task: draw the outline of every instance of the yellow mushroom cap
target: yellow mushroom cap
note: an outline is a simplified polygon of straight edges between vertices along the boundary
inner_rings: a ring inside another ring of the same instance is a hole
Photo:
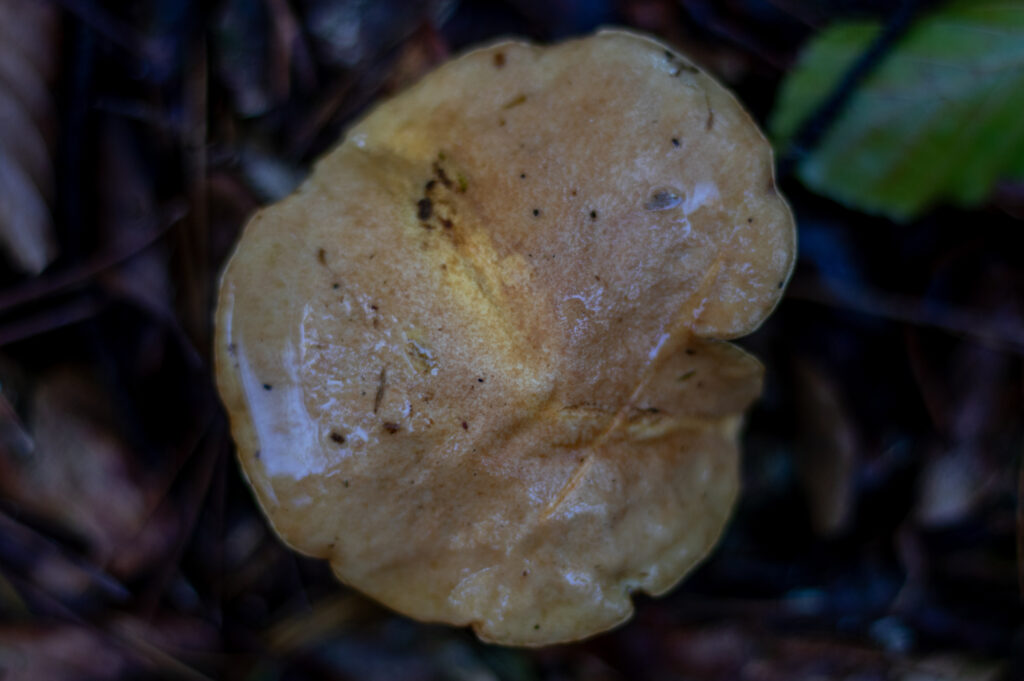
[[[429,621],[471,625],[484,640],[513,645],[540,645],[582,638],[615,626],[632,614],[631,592],[664,593],[707,554],[723,530],[738,489],[738,433],[743,411],[761,391],[761,364],[723,340],[752,332],[776,305],[796,254],[791,212],[774,187],[771,148],[735,98],[690,62],[651,39],[622,31],[606,32],[548,47],[508,41],[469,53],[438,68],[404,93],[375,107],[322,161],[296,194],[252,217],[223,276],[217,318],[217,378],[244,470],[269,520],[285,542],[303,553],[328,559],[339,579],[400,612]]]

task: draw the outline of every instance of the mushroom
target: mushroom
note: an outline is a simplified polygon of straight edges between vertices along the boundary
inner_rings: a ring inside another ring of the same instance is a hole
[[[744,410],[760,393],[762,368],[754,358],[723,340],[751,333],[775,307],[794,261],[795,231],[790,211],[774,187],[771,148],[734,97],[684,57],[649,38],[622,31],[607,31],[548,47],[508,41],[471,52],[445,64],[356,123],[295,194],[253,216],[223,275],[217,317],[217,377],[244,471],[270,523],[285,542],[302,553],[327,559],[341,581],[414,619],[470,626],[486,641],[530,646],[580,639],[620,624],[632,614],[631,592],[665,593],[710,552],[727,520],[738,491],[738,435]]]

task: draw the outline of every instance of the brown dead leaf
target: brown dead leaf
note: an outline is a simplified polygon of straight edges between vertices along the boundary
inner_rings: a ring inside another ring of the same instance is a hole
[[[1016,395],[1013,367],[1015,359],[1007,354],[974,344],[959,344],[949,355],[930,361],[916,357],[916,368],[924,397],[943,441],[934,447],[922,472],[914,514],[923,524],[934,526],[959,521],[988,501],[1012,492],[1013,481],[1006,476],[1006,467],[1014,452],[1014,429],[1007,424],[1013,424],[1020,400]]]
[[[100,175],[105,179],[98,186],[99,204],[104,241],[113,244],[138,242],[140,237],[158,231],[160,224],[150,174],[139,155],[136,141],[121,127],[109,122],[101,131],[99,147]],[[172,291],[166,254],[161,246],[152,246],[140,252],[117,267],[106,270],[102,279],[109,289],[125,299],[136,301],[140,306],[153,312],[156,318],[172,316]]]
[[[796,366],[796,380],[798,393],[799,437],[796,460],[798,472],[810,506],[813,525],[820,534],[828,534],[840,531],[848,521],[853,501],[853,478],[859,456],[859,448],[855,426],[843,402],[841,391],[832,378],[820,368],[806,361],[801,361]]]
[[[74,624],[10,626],[0,628],[0,677],[7,681],[76,681],[151,677],[199,680],[208,678],[182,659],[191,659],[210,649],[216,640],[216,631],[207,623],[192,619],[164,616],[150,622],[131,617],[123,616],[97,627]]]
[[[268,9],[264,2],[242,2],[232,0],[222,4],[218,14],[215,34],[216,68],[219,76],[233,98],[235,110],[243,116],[257,116],[265,113],[287,95],[287,91],[281,92],[280,69],[273,66],[270,42],[273,36]]]
[[[64,527],[88,541],[90,559],[100,566],[137,569],[158,558],[175,534],[175,522],[164,513],[152,513],[157,500],[135,468],[132,453],[112,424],[110,403],[99,383],[85,369],[61,368],[44,377],[39,383],[31,400],[29,429],[35,440],[35,447],[27,456],[17,457],[7,451],[0,451],[0,492],[23,509]]]
[[[1003,676],[1003,665],[989,660],[979,660],[953,654],[937,654],[926,657],[906,661],[897,665],[892,678],[896,681],[994,681],[1001,678],[1010,678]]]
[[[59,59],[59,54],[54,48],[54,44],[51,36],[59,30],[59,16],[51,3],[28,0],[0,0],[0,45],[14,49],[25,56],[35,71],[49,79],[55,74]]]
[[[78,681],[82,679],[114,679],[123,677],[130,669],[130,662],[126,654],[89,628],[75,625],[63,625],[47,627],[37,625],[0,628],[0,676],[6,681],[36,681],[42,679],[53,681]]]
[[[267,644],[270,649],[282,653],[313,645],[330,635],[336,635],[339,631],[359,625],[367,620],[380,616],[382,610],[371,601],[353,591],[346,590],[332,597],[320,600],[309,610],[304,610],[282,620],[267,632]]]
[[[675,667],[700,678],[715,679],[739,675],[744,664],[756,654],[756,647],[752,638],[738,627],[722,626],[710,626],[705,628],[698,628],[679,631],[670,638],[671,653]]]
[[[51,78],[57,43],[54,7],[28,0],[0,0],[0,72],[0,210],[0,247],[16,268],[33,273],[41,271],[56,254],[47,200],[53,194],[53,173],[50,144],[53,134],[55,116],[47,82]]]
[[[958,448],[933,454],[924,467],[918,492],[916,515],[919,521],[926,526],[938,526],[959,521],[971,513],[977,504],[993,492],[994,481],[970,449]]]
[[[443,37],[431,24],[425,23],[408,39],[402,45],[384,87],[385,92],[392,93],[397,92],[407,87],[449,57],[450,51]]]
[[[1018,479],[1016,524],[1018,589],[1023,601],[1024,599],[1024,460],[1019,464]]]
[[[4,395],[0,392],[0,451],[4,459],[11,457],[19,459],[29,456],[34,448],[34,442],[19,419],[13,408]]]
[[[74,555],[61,545],[4,514],[0,514],[0,534],[6,539],[0,554],[4,567],[13,581],[12,588],[20,587],[30,600],[43,600],[55,609],[74,608],[79,604],[88,603],[95,596],[101,596],[113,600],[122,600],[126,594],[124,587],[82,559]]]
[[[353,68],[372,60],[401,42],[426,20],[440,26],[455,3],[450,0],[432,0],[410,4],[402,0],[360,0],[353,2],[336,2],[321,0],[302,0],[299,4],[305,15],[307,27],[313,37],[314,45],[321,59],[331,65]]]
[[[55,254],[55,246],[52,238],[49,210],[31,181],[4,151],[0,148],[0,245],[7,256],[18,269],[37,274],[51,261]]]

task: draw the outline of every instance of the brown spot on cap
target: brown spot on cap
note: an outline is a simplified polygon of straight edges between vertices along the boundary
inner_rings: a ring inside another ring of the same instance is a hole
[[[419,220],[424,221],[429,220],[433,213],[433,205],[431,199],[426,197],[421,199],[417,203],[417,216]]]

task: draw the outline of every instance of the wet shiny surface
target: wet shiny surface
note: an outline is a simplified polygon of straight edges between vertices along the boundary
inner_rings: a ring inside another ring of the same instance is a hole
[[[748,333],[769,313],[792,266],[795,247],[791,215],[773,187],[769,146],[729,94],[657,43],[623,33],[607,33],[545,49],[514,42],[493,46],[449,63],[357,124],[295,195],[253,217],[224,275],[218,311],[218,379],[244,470],[277,533],[297,550],[328,559],[341,579],[390,606],[420,619],[472,625],[483,638],[504,643],[534,645],[579,638],[621,623],[631,613],[630,591],[664,592],[709,551],[724,526],[737,491],[737,434],[743,410],[760,392],[761,367],[754,359],[718,340]]]

